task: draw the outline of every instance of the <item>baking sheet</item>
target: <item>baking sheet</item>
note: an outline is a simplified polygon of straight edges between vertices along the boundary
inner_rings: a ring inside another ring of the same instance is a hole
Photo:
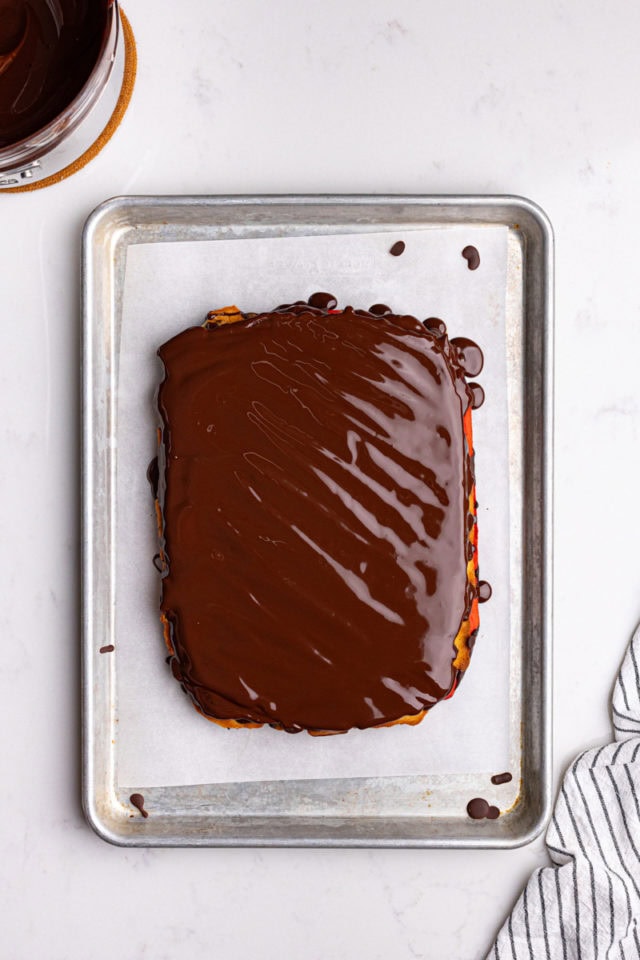
[[[510,654],[509,525],[509,457],[507,411],[507,338],[504,331],[508,228],[465,226],[351,235],[141,244],[128,247],[117,377],[116,578],[115,641],[117,651],[118,783],[151,787],[210,783],[496,772],[509,767]],[[485,367],[479,378],[488,399],[474,417],[478,490],[481,574],[494,588],[492,600],[481,607],[481,628],[469,672],[452,700],[439,704],[418,727],[403,726],[326,738],[288,735],[268,729],[227,731],[199,717],[167,670],[158,618],[159,578],[150,561],[157,549],[154,513],[144,471],[155,452],[153,395],[161,369],[154,353],[161,342],[202,319],[210,308],[235,303],[243,310],[258,310],[304,297],[319,289],[332,291],[342,304],[362,306],[381,301],[420,317],[441,316],[451,334],[475,338],[485,352]],[[470,272],[460,252],[468,243],[479,247],[481,268]],[[402,257],[392,258],[387,251],[396,239],[404,239],[408,245]]]

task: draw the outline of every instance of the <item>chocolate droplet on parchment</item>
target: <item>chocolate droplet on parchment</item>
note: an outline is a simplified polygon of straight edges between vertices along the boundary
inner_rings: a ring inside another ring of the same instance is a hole
[[[474,271],[480,266],[480,257],[479,252],[476,247],[472,245],[467,245],[462,251],[462,256],[467,262],[468,269]]]
[[[492,784],[497,785],[507,783],[512,781],[512,774],[509,772],[505,772],[491,776],[491,780]]]

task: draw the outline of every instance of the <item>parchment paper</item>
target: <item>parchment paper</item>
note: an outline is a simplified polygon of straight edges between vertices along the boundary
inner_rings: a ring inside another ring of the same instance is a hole
[[[509,610],[509,492],[505,324],[507,230],[503,227],[451,227],[373,234],[145,244],[128,247],[117,394],[117,542],[116,641],[119,784],[146,787],[240,781],[492,772],[508,768],[510,615]],[[336,294],[340,306],[366,307],[378,301],[421,318],[437,315],[446,322],[450,336],[467,336],[477,341],[485,353],[485,367],[478,379],[485,389],[486,402],[474,415],[481,576],[493,585],[492,601],[481,606],[481,626],[470,667],[453,699],[437,705],[420,725],[361,731],[321,738],[269,730],[226,730],[200,717],[169,672],[158,616],[159,576],[151,563],[157,548],[154,512],[145,470],[155,453],[154,393],[162,370],[155,353],[159,345],[185,328],[201,323],[209,309],[234,304],[246,311],[259,311],[309,296],[318,289]],[[478,247],[482,265],[471,272],[460,253],[468,243]],[[404,255],[395,258],[387,251],[398,238],[407,241]]]

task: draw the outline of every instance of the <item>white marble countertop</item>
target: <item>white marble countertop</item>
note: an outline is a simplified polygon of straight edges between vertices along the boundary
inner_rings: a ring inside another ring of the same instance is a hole
[[[3,822],[0,851],[4,957],[58,960],[129,958],[332,958],[475,960],[482,958],[526,876],[546,860],[542,840],[513,851],[311,850],[125,850],[104,844],[85,824],[79,806],[78,618],[79,250],[81,226],[91,209],[108,196],[125,193],[355,192],[524,194],[544,206],[557,237],[555,641],[555,777],[579,749],[609,738],[608,697],[623,650],[640,614],[635,501],[640,465],[640,298],[637,282],[640,258],[640,106],[637,52],[640,11],[629,3],[614,9],[595,0],[463,3],[458,0],[329,0],[316,6],[295,0],[159,3],[129,0],[125,6],[138,40],[140,70],[133,103],[116,137],[90,166],[60,185],[28,195],[0,197],[0,401],[3,450],[0,469],[1,693],[5,732],[0,741]]]

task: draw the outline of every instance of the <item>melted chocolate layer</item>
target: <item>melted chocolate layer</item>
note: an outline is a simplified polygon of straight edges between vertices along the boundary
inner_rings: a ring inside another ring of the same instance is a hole
[[[0,0],[0,148],[27,138],[57,117],[73,100],[87,81],[97,61],[105,30],[109,0]]]
[[[479,367],[481,353],[466,339],[453,347],[439,327],[436,334],[412,317],[350,309],[328,313],[331,295],[323,295],[234,322],[188,329],[159,348],[166,373],[157,398],[163,425],[159,459],[158,495],[164,524],[162,550],[168,568],[162,583],[162,611],[168,625],[174,672],[203,714],[225,721],[271,723],[292,732],[302,729],[330,732],[381,725],[421,713],[451,693],[459,677],[454,641],[477,599],[476,577],[467,570],[475,550],[473,467],[462,419],[476,399],[465,380],[463,366]]]

